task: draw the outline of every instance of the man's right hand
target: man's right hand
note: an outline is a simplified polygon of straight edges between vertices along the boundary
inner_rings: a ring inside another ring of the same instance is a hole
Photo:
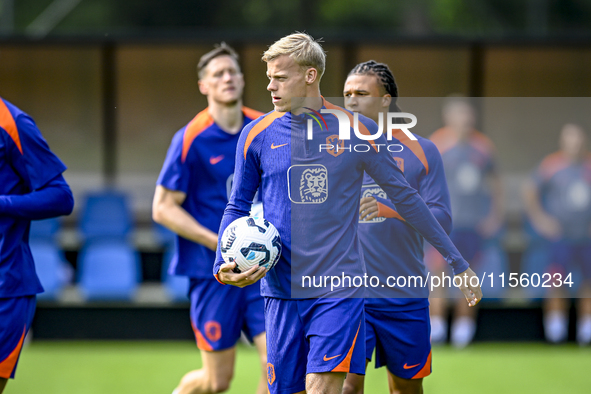
[[[218,272],[217,277],[220,282],[242,288],[255,283],[266,275],[268,269],[262,266],[254,266],[242,273],[236,273],[232,271],[236,267],[236,263],[223,263]]]
[[[479,282],[480,280],[474,272],[469,268],[461,273],[454,276],[461,278],[461,283],[459,287],[468,302],[468,306],[472,307],[479,303],[483,297]],[[476,280],[474,281],[470,281],[473,276]],[[474,286],[474,282],[477,284]]]

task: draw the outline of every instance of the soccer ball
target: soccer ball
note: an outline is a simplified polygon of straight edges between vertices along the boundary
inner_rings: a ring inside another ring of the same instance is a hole
[[[221,253],[225,262],[235,262],[236,266],[234,272],[240,273],[245,271],[256,265],[266,267],[269,269],[273,268],[279,259],[281,252],[281,238],[275,226],[265,219],[261,217],[242,217],[232,222],[225,230],[222,235],[221,246]]]

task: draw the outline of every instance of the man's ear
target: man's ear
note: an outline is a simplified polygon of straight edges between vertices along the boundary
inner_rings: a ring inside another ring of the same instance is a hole
[[[315,82],[318,76],[318,73],[316,69],[314,68],[308,68],[305,73],[305,80],[307,84],[311,84]]]
[[[390,94],[384,94],[386,95],[382,96],[382,107],[387,108],[389,108],[392,101],[392,98]]]
[[[202,80],[201,79],[198,81],[198,85],[200,93],[206,96],[207,96],[208,92],[208,89],[206,83]]]

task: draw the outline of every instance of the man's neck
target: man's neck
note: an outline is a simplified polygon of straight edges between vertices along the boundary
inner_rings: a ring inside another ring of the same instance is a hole
[[[473,128],[469,128],[449,126],[449,128],[455,135],[459,143],[460,142],[465,142],[469,140],[474,130]]]
[[[323,99],[320,94],[320,90],[315,90],[312,92],[308,92],[308,94],[303,101],[302,105],[297,108],[292,108],[291,112],[295,115],[299,115],[305,112],[310,112],[305,108],[311,108],[318,111],[322,108],[323,104]]]
[[[235,134],[241,131],[243,124],[242,101],[240,100],[230,105],[222,104],[216,102],[212,100],[208,100],[208,111],[215,122],[221,129],[230,134]]]

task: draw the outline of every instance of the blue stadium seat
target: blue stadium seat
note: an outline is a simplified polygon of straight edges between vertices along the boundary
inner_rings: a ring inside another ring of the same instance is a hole
[[[181,276],[171,275],[167,272],[174,253],[174,245],[170,245],[166,250],[163,257],[162,270],[162,280],[167,293],[171,297],[173,301],[188,301],[189,278],[185,276]]]
[[[60,251],[55,243],[51,240],[37,239],[30,240],[30,247],[35,264],[37,274],[45,292],[38,295],[38,299],[43,300],[54,300],[58,298],[63,288],[70,280],[73,271],[70,265],[63,261]]]
[[[79,285],[82,294],[88,300],[114,300],[127,301],[131,300],[137,288],[141,275],[139,256],[125,240],[117,239],[107,239],[103,238],[87,242],[78,260]]]
[[[131,300],[141,280],[141,269],[139,256],[130,243],[127,237],[132,229],[132,215],[128,205],[127,197],[124,193],[112,190],[107,190],[88,194],[82,211],[79,226],[80,231],[85,239],[85,244],[82,251],[78,257],[78,281],[82,295],[88,300],[108,300],[127,301]]]
[[[87,195],[79,224],[80,231],[86,239],[102,237],[123,237],[129,234],[132,228],[132,216],[128,204],[126,195],[120,192],[110,190]]]
[[[35,264],[37,274],[46,292],[37,295],[39,300],[54,300],[58,298],[64,286],[70,282],[73,275],[73,268],[65,261],[55,238],[61,226],[61,221],[57,218],[45,219],[47,220],[32,221],[29,234],[29,243]]]

